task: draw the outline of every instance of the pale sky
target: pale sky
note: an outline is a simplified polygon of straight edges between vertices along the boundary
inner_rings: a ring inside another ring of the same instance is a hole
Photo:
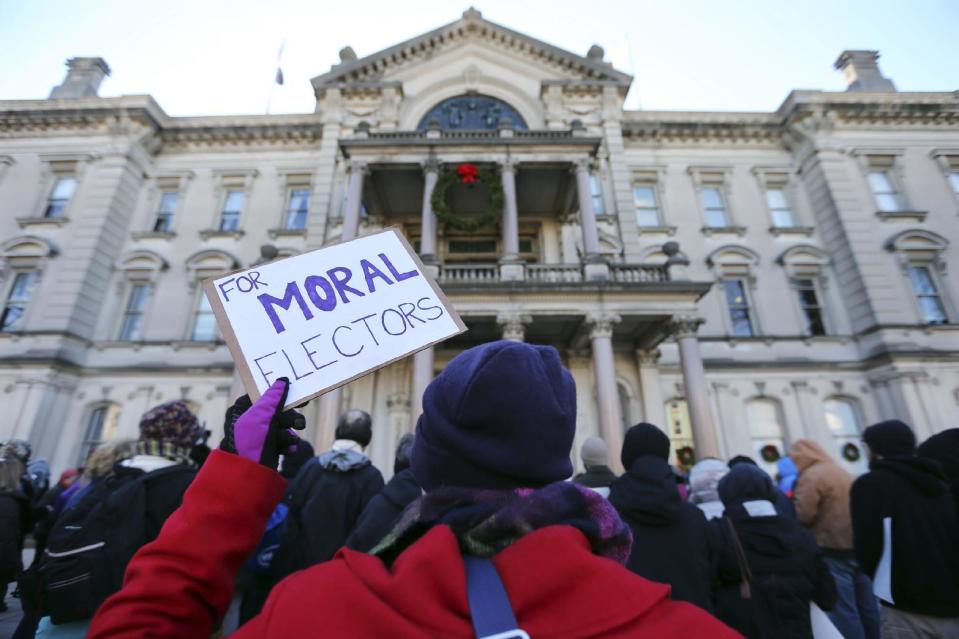
[[[793,88],[843,90],[846,82],[831,66],[842,49],[879,49],[881,70],[903,91],[953,91],[959,88],[959,0],[567,0],[475,0],[487,19],[582,55],[594,43],[601,44],[616,67],[635,76],[626,106],[654,110],[774,110]],[[349,44],[362,57],[457,19],[470,1],[408,0],[397,2],[362,0],[47,0],[0,0],[0,99],[44,99],[64,75],[64,61],[71,56],[102,56],[113,70],[101,88],[101,95],[150,94],[172,115],[251,114],[265,113],[281,44],[286,41],[282,62],[286,85],[275,88],[272,113],[311,112],[315,104],[309,79],[330,69],[342,47]]]

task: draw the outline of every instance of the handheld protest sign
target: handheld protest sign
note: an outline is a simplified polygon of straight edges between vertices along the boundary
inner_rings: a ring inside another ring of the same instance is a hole
[[[287,376],[291,382],[286,407],[298,405],[417,351],[463,332],[467,329],[437,284],[431,279],[404,236],[396,228],[205,280],[202,285],[251,399],[255,401],[279,377]]]

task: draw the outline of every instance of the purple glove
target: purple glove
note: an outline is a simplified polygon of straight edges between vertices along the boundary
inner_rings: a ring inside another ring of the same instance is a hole
[[[289,382],[287,378],[278,378],[267,391],[228,428],[224,442],[232,442],[233,446],[220,445],[222,448],[273,469],[278,467],[280,451],[294,450],[298,439],[293,430],[287,427],[291,420],[285,419],[283,409],[289,389]],[[303,428],[306,424],[301,419],[293,421],[293,427]]]

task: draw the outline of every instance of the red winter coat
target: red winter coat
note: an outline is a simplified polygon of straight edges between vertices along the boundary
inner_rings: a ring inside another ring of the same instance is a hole
[[[215,450],[184,497],[183,506],[168,520],[157,540],[139,550],[127,570],[123,589],[104,603],[92,621],[89,639],[162,637],[206,639],[230,602],[235,574],[255,546],[274,507],[283,494],[285,482],[277,473],[240,457]],[[261,614],[230,636],[236,639],[317,637],[392,638],[473,637],[466,594],[463,562],[456,540],[447,526],[436,526],[400,555],[389,569],[379,558],[342,548],[332,561],[295,573],[274,588]],[[645,580],[612,561],[592,554],[585,536],[570,526],[551,526],[528,534],[493,557],[521,625],[533,638],[734,637],[740,636],[697,607],[669,599],[669,587]]]

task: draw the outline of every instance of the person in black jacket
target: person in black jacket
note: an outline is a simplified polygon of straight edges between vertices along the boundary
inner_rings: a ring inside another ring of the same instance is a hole
[[[793,519],[797,519],[796,509],[792,500],[777,486],[775,496],[773,502],[777,510],[780,514],[788,516]],[[731,469],[736,466],[742,464],[746,464],[754,466],[758,468],[758,465],[754,459],[745,455],[736,455],[728,461],[727,466]]]
[[[4,612],[8,609],[5,600],[9,583],[13,582],[22,568],[22,552],[23,542],[29,522],[30,504],[28,499],[21,490],[21,478],[26,467],[10,448],[4,447],[0,452],[0,612]]]
[[[647,423],[641,423],[630,428],[625,435],[621,458],[627,472],[611,485],[609,500],[632,530],[633,544],[627,567],[634,572],[650,580],[670,584],[672,588],[672,598],[694,604],[708,611],[712,611],[711,592],[713,573],[707,521],[701,510],[681,499],[673,472],[667,461],[671,444],[665,433],[657,427]]]
[[[617,478],[616,474],[610,469],[608,459],[608,447],[603,439],[596,437],[589,437],[582,443],[580,456],[586,471],[577,475],[573,478],[574,482],[594,489],[605,497],[609,497],[609,488]]]
[[[778,490],[769,475],[755,465],[737,464],[719,481],[718,492],[724,507],[724,516],[709,523],[717,552],[718,580],[715,602],[715,615],[749,639],[784,638],[807,639],[812,636],[810,620],[810,601],[824,610],[833,609],[837,598],[835,583],[812,535],[794,519],[780,514],[774,504]]]
[[[915,437],[910,427],[899,420],[889,420],[874,425],[864,430],[863,439],[869,449],[870,471],[854,481],[850,494],[854,544],[857,560],[865,574],[873,575],[874,589],[881,601],[881,632],[883,637],[930,636],[959,637],[959,523],[951,492],[940,465],[935,461],[916,456]]]
[[[952,491],[952,496],[956,505],[957,513],[959,513],[959,428],[953,428],[941,432],[927,439],[924,443],[920,445],[917,452],[920,457],[935,460],[940,464]]]
[[[396,450],[394,464],[394,475],[386,485],[381,493],[373,498],[362,512],[353,531],[344,545],[352,549],[369,553],[392,529],[394,524],[407,505],[421,496],[423,492],[410,469],[411,455],[415,437],[411,432],[401,437]]]
[[[344,544],[366,506],[384,487],[383,477],[363,452],[372,439],[372,425],[370,415],[363,411],[353,409],[340,416],[335,432],[335,439],[330,450],[311,460],[300,470],[288,491],[287,501],[290,509],[284,524],[285,529],[277,556],[274,560],[276,577],[281,579],[290,573],[330,559]]]

